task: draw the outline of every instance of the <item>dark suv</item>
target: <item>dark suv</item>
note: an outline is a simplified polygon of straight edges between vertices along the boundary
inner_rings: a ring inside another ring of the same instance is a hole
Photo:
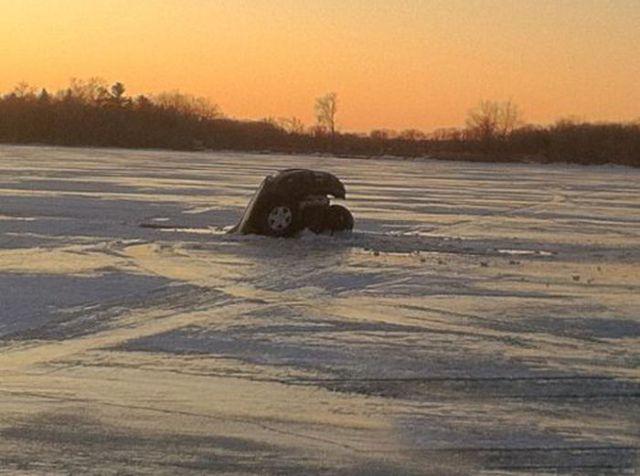
[[[331,205],[329,196],[343,200],[346,195],[345,188],[342,182],[332,174],[304,169],[289,169],[266,177],[248,205],[240,221],[231,231],[246,234],[258,234],[279,237],[291,237],[306,228],[316,233],[345,231],[352,230],[354,223],[353,216],[347,208],[339,205]]]

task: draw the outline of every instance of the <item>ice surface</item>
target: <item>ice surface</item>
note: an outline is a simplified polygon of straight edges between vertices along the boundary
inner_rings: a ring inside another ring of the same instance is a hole
[[[512,474],[632,474],[640,469],[640,170],[614,167],[381,160],[351,160],[321,157],[1,146],[0,159],[0,467],[11,472],[198,474],[203,472],[293,474]],[[344,180],[356,225],[354,233],[330,237],[306,233],[294,240],[228,235],[224,229],[235,222],[264,175],[291,166],[328,170]]]

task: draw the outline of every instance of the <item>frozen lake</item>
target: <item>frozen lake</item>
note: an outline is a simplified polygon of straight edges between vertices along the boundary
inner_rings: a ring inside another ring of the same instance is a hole
[[[111,474],[121,473],[330,474],[634,474],[640,467],[640,170],[617,167],[588,167],[422,161],[356,160],[312,157],[0,146],[0,472]],[[325,170],[340,176],[347,185],[347,204],[357,219],[354,234],[336,237],[307,235],[293,240],[230,236],[222,228],[234,224],[265,174],[293,166]]]

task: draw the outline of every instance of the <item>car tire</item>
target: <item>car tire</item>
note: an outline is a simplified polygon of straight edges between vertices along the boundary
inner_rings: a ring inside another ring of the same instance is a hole
[[[261,227],[264,235],[276,237],[288,237],[293,235],[297,232],[298,224],[298,210],[292,203],[284,201],[276,201],[264,209],[261,218]]]
[[[311,207],[303,209],[304,219],[304,227],[308,229],[314,233],[319,234],[325,231],[326,225],[326,214],[329,207]]]
[[[328,209],[325,216],[325,227],[332,232],[352,231],[354,225],[354,219],[350,211],[346,208],[340,205],[331,205]]]

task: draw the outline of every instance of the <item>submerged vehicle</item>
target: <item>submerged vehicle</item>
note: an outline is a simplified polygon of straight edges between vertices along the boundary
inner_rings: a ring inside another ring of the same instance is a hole
[[[345,185],[331,173],[302,169],[287,169],[276,174],[267,176],[263,181],[246,208],[241,220],[230,232],[245,234],[257,234],[276,237],[292,237],[306,228],[316,233],[348,231],[353,230],[354,220],[350,210],[340,205],[332,205],[329,197],[340,199],[346,199]]]

